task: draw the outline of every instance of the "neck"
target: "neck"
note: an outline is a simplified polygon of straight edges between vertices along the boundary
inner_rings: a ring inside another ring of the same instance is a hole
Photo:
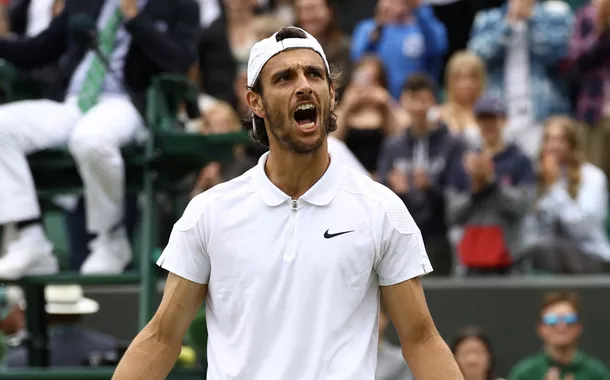
[[[422,137],[427,135],[431,129],[432,126],[431,126],[429,122],[425,121],[421,122],[414,122],[411,126],[410,128],[412,129],[414,135],[418,137]]]
[[[298,199],[320,179],[327,169],[329,165],[330,159],[327,148],[327,143],[325,142],[315,151],[308,154],[297,154],[282,148],[270,149],[270,153],[265,166],[265,170],[270,181],[277,187],[293,199]]]
[[[454,107],[454,109],[457,111],[472,113],[474,108],[475,101],[470,99],[463,99],[459,100],[457,99],[453,99],[450,104]]]
[[[243,11],[231,12],[227,12],[227,19],[229,24],[234,25],[234,24],[241,25],[244,23],[249,23],[253,16],[253,13],[247,10],[241,10]]]
[[[469,374],[465,374],[465,379],[468,380],[487,380],[487,376],[485,374],[477,373],[476,374],[468,373]]]
[[[578,349],[576,345],[572,345],[565,347],[553,347],[549,346],[545,348],[546,353],[555,361],[558,363],[566,365],[570,364],[573,360],[576,353]]]
[[[486,151],[493,156],[499,153],[505,149],[505,144],[502,142],[496,142],[498,143],[491,144],[487,144],[485,147],[485,151]]]

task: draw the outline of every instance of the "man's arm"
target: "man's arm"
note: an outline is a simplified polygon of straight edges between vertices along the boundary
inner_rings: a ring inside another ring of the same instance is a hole
[[[382,301],[397,331],[401,344],[403,356],[411,369],[416,379],[421,380],[433,379],[462,380],[463,376],[450,350],[438,332],[430,315],[419,278],[415,278],[391,286],[381,286]]]
[[[13,40],[15,39],[0,39],[0,59],[3,59],[22,69],[30,69],[45,66],[56,62],[66,50],[68,46],[68,24],[69,14],[63,11],[60,15],[53,19],[49,27],[35,37]]]
[[[148,17],[146,13],[140,13],[132,17],[128,16],[126,27],[133,37],[133,43],[139,47],[149,58],[165,71],[183,74],[187,72],[190,66],[197,61],[198,54],[197,50],[200,33],[199,31],[200,25],[199,17],[200,13],[198,4],[192,0],[175,0],[175,17],[179,20],[177,25],[171,33],[167,33],[158,29],[154,20]],[[128,1],[124,2],[136,3],[132,0]]]
[[[207,286],[184,279],[170,272],[167,280],[162,301],[154,317],[149,323],[135,338],[120,362],[112,378],[114,380],[161,380],[165,379],[173,367],[181,351],[182,340],[205,298],[207,293]]]

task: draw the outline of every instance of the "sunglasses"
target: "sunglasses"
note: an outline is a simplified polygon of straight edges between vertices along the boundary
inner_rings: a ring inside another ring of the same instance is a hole
[[[542,323],[549,326],[553,326],[557,325],[562,322],[567,325],[571,325],[575,324],[580,320],[576,314],[571,313],[569,314],[560,315],[556,314],[547,314],[542,317]]]

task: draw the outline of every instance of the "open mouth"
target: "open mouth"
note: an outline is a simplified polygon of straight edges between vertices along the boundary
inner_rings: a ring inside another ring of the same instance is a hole
[[[298,106],[294,113],[294,118],[297,123],[301,129],[306,130],[312,130],[316,127],[317,113],[316,105],[309,103],[303,105]]]

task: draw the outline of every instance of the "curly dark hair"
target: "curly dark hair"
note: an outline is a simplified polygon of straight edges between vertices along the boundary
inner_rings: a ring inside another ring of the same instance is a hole
[[[267,148],[269,147],[269,137],[265,125],[264,119],[251,112],[244,122],[245,126],[253,140]],[[294,27],[284,27],[277,33],[275,37],[278,42],[290,38],[308,38],[303,31]],[[336,116],[334,112],[330,109],[327,132],[329,134],[337,129]],[[340,73],[336,72],[331,65],[331,70],[327,74],[327,80],[329,87],[334,86]],[[263,92],[263,88],[259,77],[252,87],[248,87],[249,90],[262,96]]]

